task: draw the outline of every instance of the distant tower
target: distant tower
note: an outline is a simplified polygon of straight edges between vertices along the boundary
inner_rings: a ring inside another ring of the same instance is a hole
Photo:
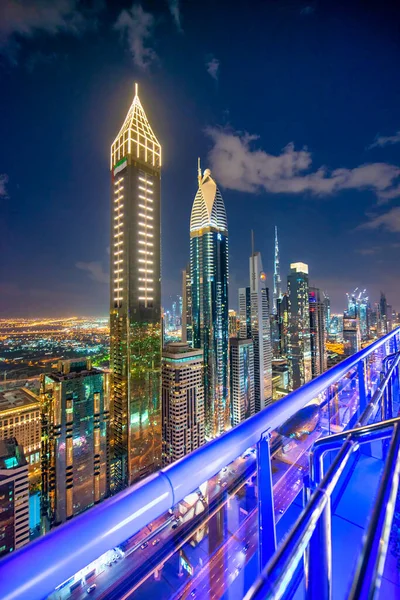
[[[162,339],[161,314],[160,211],[161,146],[153,132],[138,96],[137,86],[135,96],[121,129],[111,147],[111,172],[112,188],[110,338],[111,391],[113,412],[112,471],[113,492],[117,492],[137,480],[148,475],[160,466],[161,448],[160,374]]]
[[[192,314],[192,295],[190,271],[190,264],[187,268],[182,270],[182,332],[181,336],[182,342],[187,342],[193,348],[193,337]]]
[[[198,173],[198,188],[192,208],[190,224],[190,259],[192,292],[193,344],[195,348],[202,348],[204,352],[204,363],[206,436],[209,440],[223,433],[231,421],[229,400],[228,311],[228,232],[225,208],[222,197],[209,169],[206,169],[202,176],[199,164]]]
[[[269,313],[269,302],[268,291],[265,286],[266,280],[266,276],[263,270],[261,256],[260,252],[254,252],[254,247],[250,259],[250,288],[251,310],[251,336],[254,345],[255,411],[258,412],[264,408],[272,402],[272,360],[271,331]]]
[[[288,339],[289,386],[291,390],[295,390],[311,380],[312,376],[311,360],[309,305],[308,265],[303,263],[291,263],[288,278],[289,326]]]
[[[324,312],[325,330],[327,335],[329,334],[330,326],[331,314],[330,299],[328,295],[324,292],[323,293]]]
[[[279,254],[278,233],[277,226],[275,226],[275,242],[274,265],[273,290],[273,308],[272,312],[275,316],[277,313],[277,303],[281,296],[281,287],[280,264]]]
[[[239,337],[242,339],[247,339],[251,338],[251,308],[250,291],[250,287],[243,288],[239,288],[239,329]]]
[[[191,452],[202,445],[205,441],[203,361],[203,351],[199,349],[192,349],[187,343],[175,342],[167,345],[163,352],[162,365],[162,457],[163,465],[169,464]]]
[[[255,413],[254,392],[254,364],[253,341],[250,339],[241,339],[232,337],[230,340],[230,388],[232,411],[232,425],[235,426]]]
[[[326,295],[323,302],[321,299],[320,289],[309,287],[309,302],[310,324],[311,357],[312,377],[314,378],[326,371],[327,367],[326,344],[326,328],[325,307]]]
[[[380,330],[378,335],[384,335],[388,333],[387,312],[387,302],[385,294],[381,291],[379,306],[380,326]]]

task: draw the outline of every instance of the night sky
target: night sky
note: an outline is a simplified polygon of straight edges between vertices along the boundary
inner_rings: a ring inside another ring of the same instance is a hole
[[[134,81],[138,81],[140,99],[163,149],[162,194],[162,285],[164,304],[169,309],[172,295],[180,294],[181,270],[189,259],[189,216],[197,185],[197,157],[212,170],[222,192],[227,211],[230,246],[230,306],[237,307],[237,287],[248,284],[248,257],[251,250],[250,229],[254,228],[256,248],[261,251],[270,289],[272,285],[274,224],[279,228],[283,285],[290,262],[308,262],[311,282],[331,295],[333,310],[343,311],[346,291],[366,287],[373,303],[383,289],[389,302],[400,311],[400,9],[388,2],[298,2],[286,0],[257,2],[160,0],[139,3],[66,0],[0,0],[0,317],[22,316],[108,315],[108,286],[110,195],[109,150],[133,99]]]

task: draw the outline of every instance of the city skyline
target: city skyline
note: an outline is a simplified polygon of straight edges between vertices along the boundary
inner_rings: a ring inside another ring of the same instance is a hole
[[[333,9],[317,7],[305,15],[298,7],[261,7],[267,39],[258,59],[257,35],[246,35],[250,46],[239,55],[237,49],[224,49],[225,31],[215,43],[199,39],[199,25],[206,17],[198,7],[181,6],[183,36],[179,33],[166,7],[142,7],[152,19],[149,36],[144,40],[144,66],[109,24],[117,23],[124,34],[135,13],[121,3],[95,15],[104,30],[104,37],[83,28],[79,39],[67,26],[63,36],[44,24],[41,31],[32,27],[30,37],[4,16],[1,44],[2,61],[0,65],[4,87],[0,125],[5,143],[0,151],[0,187],[3,231],[1,251],[8,258],[1,271],[1,313],[3,317],[85,314],[106,315],[108,302],[109,186],[106,149],[128,109],[135,79],[139,85],[150,121],[155,124],[160,141],[165,145],[163,177],[163,301],[180,291],[181,274],[188,257],[187,229],[194,190],[193,175],[198,154],[215,175],[225,200],[230,224],[230,307],[236,308],[237,289],[246,284],[250,230],[254,228],[271,292],[273,285],[274,224],[279,228],[281,277],[284,282],[291,262],[302,261],[310,265],[310,285],[329,292],[333,313],[343,310],[345,292],[356,287],[367,288],[371,301],[378,301],[381,288],[396,310],[400,290],[393,274],[400,252],[396,234],[400,146],[395,135],[399,128],[398,105],[400,86],[392,77],[396,64],[396,50],[380,43],[380,34],[369,31],[369,17],[357,11],[358,27],[354,34],[352,27],[356,4],[347,13],[336,8],[339,26],[333,26]],[[375,21],[385,27],[386,40],[395,35],[390,20],[377,11]],[[283,22],[288,31],[284,48],[272,29]],[[330,32],[320,58],[312,50],[328,28]],[[22,132],[30,161],[22,171],[20,164]],[[218,29],[225,14],[222,7],[217,7],[210,27]],[[239,85],[237,74],[252,56],[255,70],[240,73],[242,81]],[[259,181],[252,179],[253,168],[258,156],[262,167]],[[228,21],[233,29],[244,16],[233,10]],[[274,187],[264,171],[276,164]],[[247,167],[241,174],[236,171],[238,156]],[[364,61],[365,52],[374,52],[375,62]],[[322,67],[327,59],[333,67],[328,74]],[[188,53],[190,66],[176,55]],[[301,43],[303,50],[294,58],[294,48]],[[230,151],[233,159],[227,164],[223,157]],[[340,34],[341,53],[335,52]],[[54,123],[59,137],[54,145]],[[68,225],[68,236],[59,234]],[[28,115],[25,98],[30,98]],[[40,228],[47,235],[36,235]],[[275,61],[264,60],[272,54]]]

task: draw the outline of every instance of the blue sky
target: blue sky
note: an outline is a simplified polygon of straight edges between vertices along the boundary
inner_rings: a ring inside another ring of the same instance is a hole
[[[148,1],[142,3],[65,0],[4,0],[0,5],[0,316],[106,315],[108,311],[109,212],[110,196],[109,149],[133,98],[134,82],[138,81],[141,100],[163,149],[162,198],[162,275],[164,303],[169,308],[171,296],[180,292],[180,272],[188,260],[190,211],[196,189],[197,157],[211,169],[220,186],[227,210],[230,242],[230,305],[237,306],[237,287],[247,284],[251,228],[271,286],[274,224],[279,228],[283,282],[290,262],[308,262],[311,283],[330,294],[334,311],[344,309],[346,292],[358,287],[366,288],[374,302],[382,289],[391,303],[400,311],[400,76],[399,10],[386,2],[250,2],[245,5],[230,2]]]

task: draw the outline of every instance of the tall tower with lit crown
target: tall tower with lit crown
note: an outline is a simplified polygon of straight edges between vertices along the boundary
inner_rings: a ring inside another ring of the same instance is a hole
[[[282,298],[281,287],[280,264],[279,253],[278,234],[277,227],[275,225],[275,241],[274,264],[273,289],[273,314],[276,315],[277,313],[277,305],[278,299]]]
[[[121,129],[111,147],[112,206],[111,211],[111,274],[110,307],[110,345],[112,424],[111,457],[111,478],[114,493],[159,468],[161,456],[160,374],[162,337],[161,321],[160,218],[160,195],[161,147],[152,129],[139,99],[137,85],[135,85],[135,96]]]
[[[198,172],[198,188],[192,208],[190,224],[190,263],[192,294],[192,310],[193,344],[194,348],[202,348],[204,352],[204,376],[206,437],[210,439],[222,433],[230,423],[229,385],[228,350],[229,327],[228,310],[228,234],[226,213],[222,197],[209,169],[202,174],[199,163]]]

